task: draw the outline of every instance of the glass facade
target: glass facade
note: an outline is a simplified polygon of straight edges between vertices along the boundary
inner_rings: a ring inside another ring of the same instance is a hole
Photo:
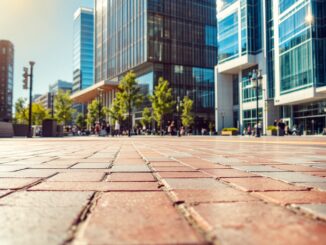
[[[326,5],[325,1],[314,0],[311,4],[312,4],[312,11],[314,18],[314,25],[312,29],[313,43],[314,64],[314,68],[316,83],[316,87],[326,86]]]
[[[96,16],[96,25],[95,42],[96,48],[95,71],[95,81],[97,82],[113,78],[118,76],[122,73],[146,62],[147,50],[146,34],[147,22],[147,0],[123,0],[119,1],[107,0],[95,0]]]
[[[302,134],[304,130],[306,134],[319,134],[323,132],[323,130],[326,126],[326,101],[317,101],[319,102],[307,103],[293,106],[293,110],[294,124],[298,130],[300,130]]]
[[[267,55],[266,59],[267,61],[267,97],[270,98],[274,98],[275,94],[275,78],[274,74],[275,70],[274,65],[275,57],[274,40],[275,42],[274,33],[274,28],[273,7],[273,0],[266,0],[266,47]]]
[[[96,0],[96,23],[95,44],[96,48],[95,71],[95,81],[110,80],[119,81],[127,71],[134,70],[138,77],[138,81],[144,93],[152,93],[158,78],[162,76],[169,81],[175,96],[182,96],[189,95],[194,101],[194,110],[198,113],[204,113],[213,119],[214,113],[214,69],[217,59],[217,38],[216,5],[215,0],[132,0],[122,0],[118,1],[108,0]]]
[[[249,102],[256,101],[256,89],[252,87],[251,74],[253,70],[259,68],[256,66],[257,67],[250,68],[242,71],[242,102],[245,103]],[[259,89],[259,94],[258,96],[259,100],[262,99],[262,89]]]
[[[243,126],[247,128],[250,125],[252,129],[253,128],[257,121],[257,113],[256,115],[257,109],[252,109],[250,110],[244,110],[243,113]],[[260,121],[263,126],[263,109],[261,108],[258,109],[258,113],[259,123]]]
[[[83,89],[89,87],[94,84],[94,15],[93,10],[81,8],[75,17],[74,24],[74,69],[73,80],[74,78],[73,93]]]
[[[11,121],[12,119],[13,96],[13,85],[14,65],[14,48],[13,44],[9,41],[4,40],[0,40],[0,121]]]
[[[303,1],[297,4],[295,8],[291,8],[291,11],[282,18],[279,28],[280,58],[281,84],[281,94],[284,94],[314,86],[318,87],[326,85],[326,47],[326,32],[325,21],[326,7],[324,2],[315,0],[316,1]],[[288,1],[287,8],[291,6],[289,3],[294,1]]]
[[[218,61],[220,64],[238,57],[241,55],[252,54],[256,54],[262,51],[262,16],[261,1],[251,0],[240,0],[240,15],[237,9],[226,17],[218,21]],[[239,32],[239,24],[241,29],[241,32]]]
[[[295,3],[299,1],[300,0],[279,0],[279,12],[282,13],[285,11]]]
[[[218,48],[219,46],[218,53],[218,59],[219,63],[221,63],[229,60],[239,56],[239,42],[238,21],[238,16],[237,12],[236,12],[219,21],[218,26]]]
[[[241,0],[241,51],[242,55],[247,54],[256,54],[262,51],[262,25],[261,27],[262,20],[262,16],[261,1],[253,0]]]
[[[232,4],[238,1],[239,0],[217,0],[217,7],[218,11],[222,11],[223,10]]]

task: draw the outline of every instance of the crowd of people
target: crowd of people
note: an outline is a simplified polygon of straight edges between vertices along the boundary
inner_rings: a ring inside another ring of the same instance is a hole
[[[279,119],[274,121],[273,126],[276,128],[277,136],[292,135],[301,135],[302,133],[303,132],[294,125],[291,129],[288,124],[288,123],[283,121],[282,119]],[[245,129],[244,127],[243,134],[244,135],[255,136],[257,133],[258,132],[262,133],[262,126],[260,121],[257,126],[257,124],[254,124],[253,128],[249,123]]]
[[[172,136],[181,135],[181,136],[195,134],[207,135],[208,131],[204,126],[199,130],[195,130],[191,127],[187,128],[187,129],[183,126],[177,127],[175,121],[168,121],[166,125],[160,130],[159,128],[142,126],[139,125],[132,128],[130,134],[133,135],[168,135]],[[70,128],[65,131],[75,136],[87,136],[91,135],[104,136],[102,137],[109,136],[113,137],[118,136],[128,135],[129,131],[128,127],[122,126],[117,122],[111,125],[111,124],[104,121],[100,123],[96,122],[91,128],[80,128],[76,126],[68,127]]]

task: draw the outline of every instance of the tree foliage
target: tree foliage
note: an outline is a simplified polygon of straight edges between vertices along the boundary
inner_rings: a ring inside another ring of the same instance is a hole
[[[75,121],[78,128],[81,129],[86,127],[86,120],[83,114],[82,113],[78,113]]]
[[[142,126],[148,127],[152,120],[152,116],[151,111],[149,108],[146,107],[143,109],[141,122]]]
[[[26,105],[26,99],[20,98],[16,101],[15,106],[15,115],[17,123],[22,124],[28,124],[29,118],[29,105]],[[40,104],[34,103],[32,105],[32,124],[35,125],[42,125],[42,121],[49,116],[49,110]]]
[[[141,89],[136,80],[136,74],[130,70],[123,78],[118,87],[119,91],[118,93],[120,97],[121,103],[125,106],[123,106],[119,109],[124,110],[125,110],[128,115],[129,123],[129,133],[131,129],[131,115],[133,110],[141,105],[144,99],[142,94],[141,93]]]
[[[111,120],[111,124],[115,124],[116,120],[120,125],[122,121],[125,120],[125,115],[126,109],[125,104],[124,104],[120,93],[117,93],[115,99],[114,99],[111,107],[107,112],[107,113]]]
[[[158,84],[155,88],[153,96],[150,96],[150,100],[152,103],[153,115],[153,119],[157,122],[160,127],[161,131],[162,129],[164,116],[172,112],[176,102],[173,99],[172,90],[169,86],[169,82],[161,77],[158,82]]]
[[[182,108],[181,121],[182,119],[182,125],[187,128],[191,126],[193,124],[194,120],[194,118],[191,111],[192,111],[193,105],[193,101],[187,96],[186,95],[183,99]]]
[[[42,125],[42,123],[45,118],[49,117],[49,113],[48,109],[44,108],[41,104],[37,104],[33,103],[32,106],[32,121],[33,125]],[[28,108],[27,110],[25,110],[27,114],[27,118],[28,118],[28,114],[29,110]]]
[[[88,125],[93,125],[97,122],[95,121],[101,120],[104,118],[105,118],[106,113],[105,113],[107,109],[106,108],[102,106],[102,104],[99,100],[95,99],[88,105],[88,109],[87,118],[86,120]]]
[[[22,124],[27,124],[28,122],[28,114],[26,118],[26,111],[25,113],[26,107],[26,99],[22,98],[20,98],[16,101],[15,106],[15,118],[17,122],[17,123]]]
[[[74,114],[76,110],[72,108],[73,104],[73,101],[70,97],[70,93],[69,91],[65,92],[61,90],[59,90],[54,99],[55,118],[58,122],[58,123],[66,125],[68,123],[72,121],[73,114]]]

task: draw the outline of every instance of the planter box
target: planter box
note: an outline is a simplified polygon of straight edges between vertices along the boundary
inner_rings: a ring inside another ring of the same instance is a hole
[[[223,136],[234,136],[238,135],[238,132],[236,131],[222,131],[221,134]]]
[[[45,137],[56,137],[57,135],[57,121],[52,119],[44,119],[42,123],[42,136]]]
[[[14,136],[14,132],[12,123],[6,122],[0,122],[0,138],[9,138]]]
[[[277,136],[277,130],[267,130],[267,136]]]
[[[64,129],[62,125],[57,125],[56,128],[56,137],[64,137]]]
[[[28,125],[22,124],[14,124],[13,126],[14,132],[14,136],[25,137],[27,137],[28,133]]]

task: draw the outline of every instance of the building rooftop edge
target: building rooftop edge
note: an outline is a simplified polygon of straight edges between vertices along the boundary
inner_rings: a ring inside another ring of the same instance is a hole
[[[81,13],[87,13],[92,14],[94,13],[94,9],[93,8],[81,7],[80,7],[75,11],[74,15],[74,19],[75,19],[79,16],[80,16]]]

